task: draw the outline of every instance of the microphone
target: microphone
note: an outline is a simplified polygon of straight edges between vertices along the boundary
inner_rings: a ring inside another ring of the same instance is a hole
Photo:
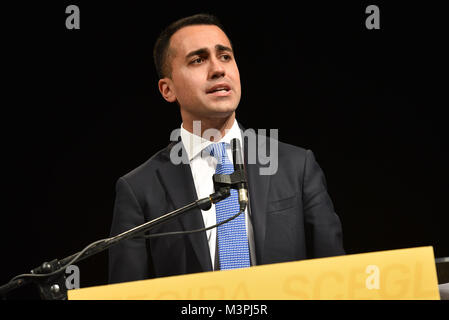
[[[242,158],[242,152],[240,142],[237,138],[231,139],[231,147],[234,164],[234,172],[240,179],[236,186],[238,190],[238,195],[240,207],[240,211],[244,211],[248,202],[248,194],[245,167]]]

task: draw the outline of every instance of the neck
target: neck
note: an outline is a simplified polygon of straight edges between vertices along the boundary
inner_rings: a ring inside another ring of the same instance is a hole
[[[211,118],[191,119],[189,120],[183,119],[183,125],[184,129],[195,135],[199,135],[202,137],[211,141],[215,141],[216,138],[218,138],[216,134],[213,133],[220,133],[220,137],[224,137],[227,131],[231,129],[235,120],[235,111],[230,116],[223,118]],[[206,130],[211,130],[205,133]]]

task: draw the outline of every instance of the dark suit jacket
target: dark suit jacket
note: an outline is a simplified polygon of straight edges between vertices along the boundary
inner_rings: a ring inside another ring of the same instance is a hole
[[[275,175],[259,175],[260,163],[246,164],[249,198],[249,211],[253,227],[257,265],[339,255],[344,254],[340,221],[334,210],[332,202],[327,192],[325,178],[311,151],[287,144],[279,142],[278,149],[278,169]],[[139,167],[119,179],[116,185],[116,195],[111,235],[115,235],[183,206],[197,199],[196,192],[189,164],[173,164],[170,160],[170,151],[177,142],[173,142]],[[213,270],[205,232],[192,234],[161,237],[148,240],[136,239],[123,241],[109,249],[109,279],[111,283],[207,271]],[[196,209],[151,230],[152,233],[199,229],[205,227],[200,209]],[[270,143],[270,139],[258,135],[263,143]],[[248,158],[247,154],[248,146],[244,142],[245,162]]]

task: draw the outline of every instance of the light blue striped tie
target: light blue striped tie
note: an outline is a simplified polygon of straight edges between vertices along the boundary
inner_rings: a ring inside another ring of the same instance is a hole
[[[249,249],[245,221],[245,215],[243,213],[236,218],[218,227],[218,243],[220,267],[221,270],[249,267],[250,265]],[[240,208],[238,200],[238,193],[236,189],[231,189],[231,195],[227,198],[215,204],[217,223],[225,220],[238,213]],[[216,169],[216,174],[230,174],[234,172],[234,168],[226,153],[226,143],[222,142],[213,144],[208,147],[211,155],[215,157],[218,161]]]

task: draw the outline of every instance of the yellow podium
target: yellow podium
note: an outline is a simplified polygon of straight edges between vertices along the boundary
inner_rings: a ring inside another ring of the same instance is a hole
[[[324,299],[329,300],[397,300],[401,299],[416,300],[440,299],[434,256],[432,247],[414,248],[366,253],[257,266],[243,269],[224,271],[217,271],[153,279],[72,290],[68,290],[68,299],[73,300],[120,300],[124,299],[139,300],[270,300]]]

